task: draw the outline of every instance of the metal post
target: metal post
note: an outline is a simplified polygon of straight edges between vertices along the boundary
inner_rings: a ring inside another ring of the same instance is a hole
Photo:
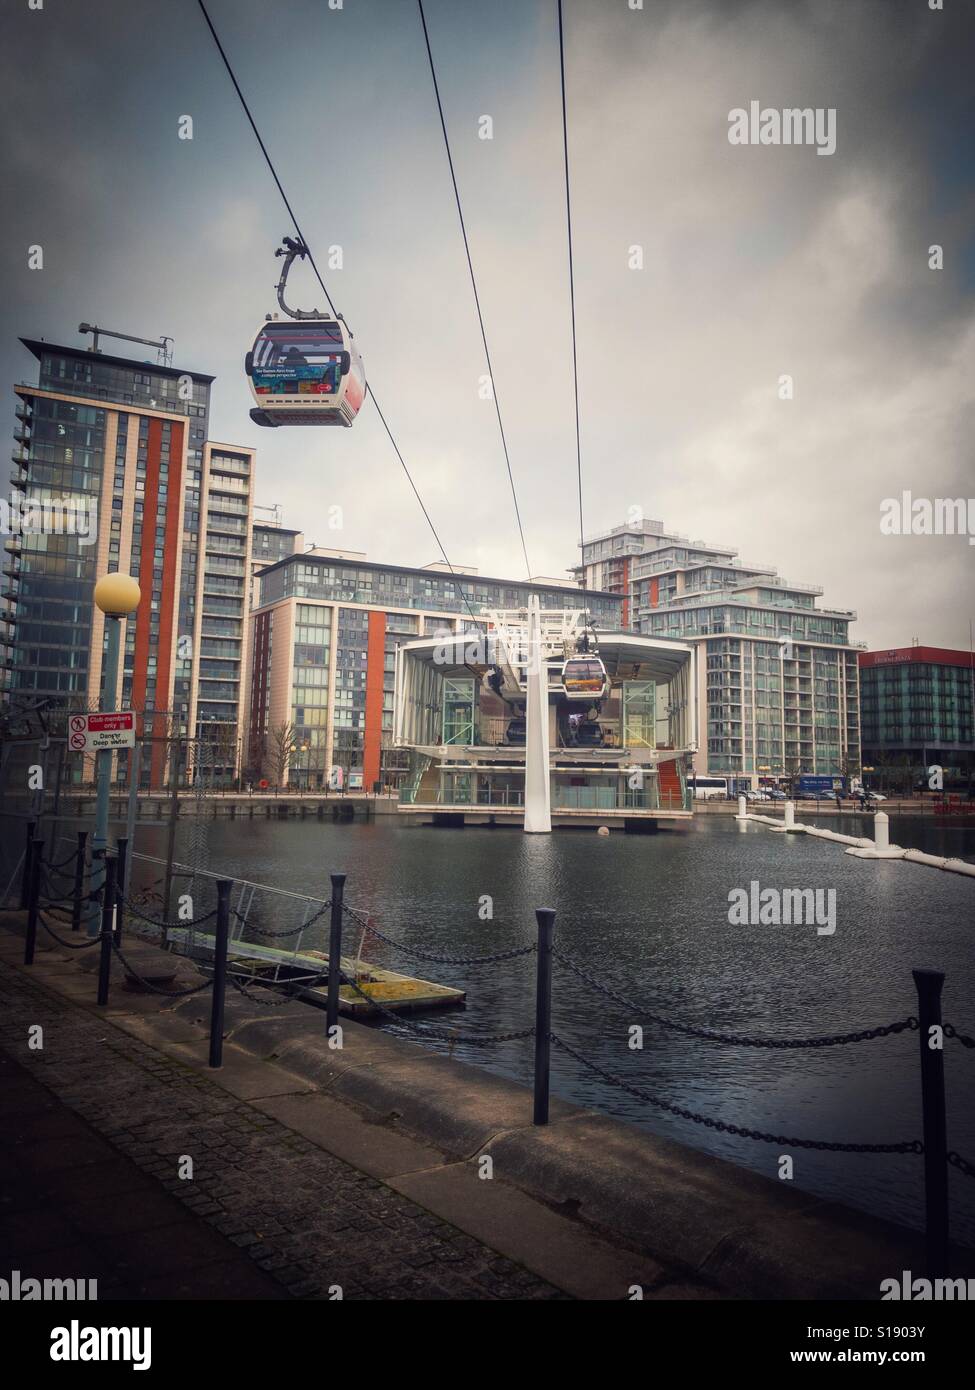
[[[33,965],[37,929],[37,922],[39,907],[41,860],[44,844],[44,840],[34,840],[31,847],[31,874],[28,898],[28,915],[25,942],[24,965]]]
[[[927,1266],[928,1278],[948,1277],[948,1187],[946,1119],[943,1048],[930,1046],[933,1029],[941,1027],[941,993],[945,977],[942,972],[915,968],[912,973],[917,988],[921,1075],[924,1158]]]
[[[96,752],[96,814],[92,845],[92,894],[99,894],[105,881],[105,852],[107,848],[111,774],[113,751],[103,747]],[[103,694],[103,707],[106,712],[114,712],[116,708],[121,620],[106,613],[105,624],[107,639],[104,667]],[[97,936],[97,901],[92,896],[88,927],[89,936]]]
[[[339,1014],[342,926],[344,891],[346,877],[345,873],[334,873],[330,875],[332,887],[330,927],[329,939],[326,1026],[327,1037],[331,1038],[333,1028],[337,1027]]]
[[[172,920],[172,904],[173,864],[174,860],[176,827],[179,811],[179,784],[180,762],[179,749],[180,737],[178,733],[173,735],[171,754],[170,778],[171,784],[170,813],[167,838],[165,876],[163,900],[164,904],[164,919],[168,921]],[[187,768],[189,765],[189,745],[187,741]]]
[[[118,837],[116,843],[118,860],[116,885],[115,940],[117,946],[121,944],[122,938],[124,903],[124,896],[127,891],[127,859],[128,837]]]
[[[31,861],[32,845],[37,822],[31,818],[27,824],[22,876],[21,880],[20,909],[25,911],[28,907],[31,881]]]
[[[552,970],[552,951],[556,911],[551,909],[537,909],[538,942],[537,949],[533,1124],[547,1125],[549,1117],[551,1004]]]
[[[60,803],[65,755],[65,741],[58,741],[59,753],[57,767],[54,797],[52,842],[56,844],[57,840],[56,832],[59,822]]]
[[[77,832],[77,844],[73,894],[72,919],[72,931],[80,931],[83,897],[83,887],[85,864],[85,855],[88,832],[84,830]]]
[[[233,880],[221,879],[217,881],[217,909],[214,966],[211,1007],[209,1062],[210,1068],[219,1068],[222,1064],[222,1052],[227,965],[230,919],[230,896]]]
[[[526,684],[525,811],[523,825],[524,833],[549,833],[551,829],[551,785],[549,732],[548,667],[542,648],[539,600],[533,595],[529,602],[527,634],[528,646],[528,662]]]
[[[103,1006],[108,1004],[113,937],[112,923],[115,892],[117,861],[114,856],[104,855],[105,876],[102,889],[100,957],[99,962],[97,1004]]]
[[[129,843],[134,846],[134,839],[138,797],[141,779],[142,742],[137,736],[134,747],[131,751],[131,755],[129,767],[130,782],[127,811],[126,830],[126,837]]]

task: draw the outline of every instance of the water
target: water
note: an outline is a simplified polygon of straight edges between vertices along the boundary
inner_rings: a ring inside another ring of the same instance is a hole
[[[329,869],[347,872],[347,901],[371,913],[388,935],[433,952],[454,955],[485,954],[534,940],[534,907],[557,909],[557,946],[602,980],[657,1013],[723,1032],[800,1038],[886,1024],[917,1012],[912,966],[945,971],[944,1016],[962,1032],[975,1036],[975,881],[914,864],[855,860],[835,844],[708,815],[689,828],[634,837],[577,831],[530,837],[509,829],[434,830],[383,818],[371,823],[218,821],[208,824],[210,868],[327,898]],[[723,1046],[647,1027],[642,1051],[630,1050],[628,1029],[642,1017],[626,1004],[601,997],[557,965],[552,1029],[606,1070],[681,1108],[774,1135],[851,1142],[893,1142],[921,1137],[917,1033],[912,1032],[844,1047],[780,1051]],[[552,1089],[563,1096],[774,1177],[781,1152],[793,1154],[797,1186],[914,1225],[922,1224],[922,1159],[916,1156],[820,1153],[723,1135],[639,1101],[555,1050]],[[467,1010],[429,1015],[432,1026],[481,1035],[527,1027],[533,1019],[533,958],[484,967],[451,967],[414,961],[372,938],[364,959],[467,989]],[[755,879],[765,888],[833,888],[836,893],[836,931],[820,936],[814,926],[730,926],[728,892]],[[950,1147],[975,1161],[975,1053],[950,1040],[945,1045]],[[890,836],[896,843],[975,860],[975,830],[896,818]],[[488,1048],[426,1040],[425,1044],[525,1083],[531,1081],[530,1039]],[[952,1236],[975,1246],[975,1181],[952,1170]],[[142,852],[164,854],[164,828],[146,824],[137,831]],[[823,822],[851,834],[870,833],[858,816]],[[283,914],[266,902],[257,907],[264,925],[281,927]],[[187,853],[188,829],[181,825],[177,856]],[[139,866],[145,881],[159,878],[158,867]],[[486,896],[492,900],[493,919],[480,920]],[[416,1037],[404,1024],[387,1024],[392,1031]],[[310,935],[323,945],[324,921]]]

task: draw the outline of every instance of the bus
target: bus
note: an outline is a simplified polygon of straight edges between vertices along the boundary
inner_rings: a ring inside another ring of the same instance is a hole
[[[704,800],[713,799],[726,799],[728,795],[728,779],[724,777],[701,775],[691,776],[690,783],[695,798]]]

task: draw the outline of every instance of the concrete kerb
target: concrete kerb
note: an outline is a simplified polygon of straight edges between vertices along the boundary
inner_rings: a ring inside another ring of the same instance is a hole
[[[651,1137],[607,1117],[583,1112],[546,1130],[525,1130],[500,1136],[486,1147],[500,1172],[519,1188],[552,1203],[576,1204],[580,1218],[603,1232],[624,1232],[628,1239],[666,1265],[682,1267],[742,1296],[758,1298],[879,1298],[880,1280],[898,1269],[923,1266],[923,1240],[912,1232],[825,1201],[667,1139]]]

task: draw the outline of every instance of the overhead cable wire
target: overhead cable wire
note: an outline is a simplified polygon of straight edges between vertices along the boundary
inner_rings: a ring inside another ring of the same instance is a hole
[[[574,280],[573,249],[568,147],[563,13],[561,0],[557,0],[564,164],[571,322],[577,467],[581,579],[581,588],[586,589],[584,537],[579,388]]]
[[[326,298],[330,311],[338,316],[308,244],[242,91],[228,57],[206,8],[204,0],[198,0],[198,4],[279,192],[291,218],[299,238],[307,250],[308,258]],[[479,621],[457,576],[409,469],[380,407],[370,381],[368,390],[383,426],[431,531],[457,589],[476,627]]]
[[[465,250],[475,304],[497,417],[499,431],[504,454],[527,576],[530,581],[532,575],[517,494],[501,412],[469,242],[453,160],[424,9],[423,0],[418,0],[419,12],[452,184]]]

